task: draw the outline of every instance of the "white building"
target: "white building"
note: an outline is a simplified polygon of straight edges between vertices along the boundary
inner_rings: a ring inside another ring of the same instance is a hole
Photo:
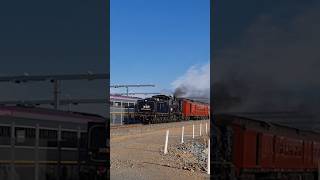
[[[125,96],[113,94],[114,95],[110,95],[110,112],[111,124],[124,124],[128,122],[135,122],[134,117],[134,108],[137,101],[138,100],[142,98],[127,96]]]

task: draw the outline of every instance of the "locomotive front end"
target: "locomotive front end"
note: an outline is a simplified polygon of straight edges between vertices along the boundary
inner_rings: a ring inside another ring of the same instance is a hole
[[[153,122],[153,120],[155,116],[155,103],[153,99],[147,98],[149,99],[139,100],[138,99],[136,110],[136,118],[143,123],[149,124],[149,123]]]

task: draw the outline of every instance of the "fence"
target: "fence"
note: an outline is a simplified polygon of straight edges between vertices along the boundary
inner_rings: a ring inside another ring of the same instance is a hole
[[[199,124],[199,130],[198,128],[199,133],[199,137],[204,136],[210,136],[210,130],[208,131],[208,122],[204,123],[206,128],[205,127],[205,132],[203,135],[202,123]],[[207,174],[210,174],[210,139],[209,137],[207,144],[208,151],[207,156]],[[166,131],[165,139],[164,150],[164,154],[167,154],[168,152],[169,137],[170,131],[168,128]],[[182,125],[181,132],[181,142],[182,144],[185,143],[185,127],[186,126]],[[196,127],[195,129],[195,124],[192,124],[192,140],[194,140],[196,135],[195,133]]]

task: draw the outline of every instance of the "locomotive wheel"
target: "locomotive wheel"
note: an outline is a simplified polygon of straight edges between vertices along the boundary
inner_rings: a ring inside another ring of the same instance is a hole
[[[162,122],[163,122],[167,123],[168,121],[168,119],[164,117],[162,117]]]
[[[174,115],[173,117],[173,121],[177,122],[178,120],[177,116]]]
[[[171,122],[175,122],[176,121],[175,116],[171,116],[170,119]]]
[[[160,123],[161,121],[159,117],[156,117],[156,123]]]

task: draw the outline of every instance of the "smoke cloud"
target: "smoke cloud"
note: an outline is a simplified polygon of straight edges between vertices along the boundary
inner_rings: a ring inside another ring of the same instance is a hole
[[[210,95],[210,64],[208,63],[204,65],[195,65],[189,68],[185,74],[179,77],[171,84],[174,89],[175,89],[174,94],[175,96],[180,97],[190,97],[194,99],[204,100],[204,101],[208,102]]]
[[[215,101],[214,106],[222,111],[254,111],[258,112],[277,111],[289,111],[306,112],[319,115],[320,111],[319,107],[320,103],[320,70],[320,50],[320,24],[316,22],[320,17],[319,4],[312,4],[311,6],[293,15],[284,23],[279,21],[279,17],[272,14],[266,14],[260,15],[252,25],[248,27],[240,41],[214,55],[214,78],[213,93]],[[279,7],[279,11],[284,10]],[[224,101],[228,99],[231,101]]]

